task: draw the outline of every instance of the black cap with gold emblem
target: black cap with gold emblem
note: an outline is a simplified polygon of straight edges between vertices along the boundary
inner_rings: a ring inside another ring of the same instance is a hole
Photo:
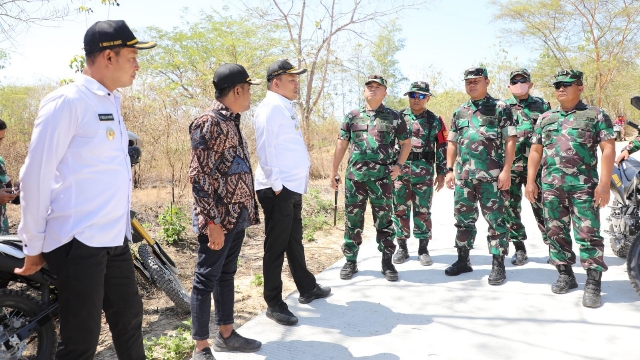
[[[275,62],[270,65],[267,71],[267,80],[269,81],[277,76],[284,74],[293,74],[300,75],[306,73],[308,69],[298,69],[293,65],[286,59],[282,59],[284,60],[279,60]]]
[[[84,46],[85,54],[89,54],[105,50],[110,48],[121,47],[127,47],[141,49],[149,49],[156,46],[156,42],[142,42],[137,39],[124,20],[107,20],[105,21],[99,21],[92,25],[86,32],[84,38]]]

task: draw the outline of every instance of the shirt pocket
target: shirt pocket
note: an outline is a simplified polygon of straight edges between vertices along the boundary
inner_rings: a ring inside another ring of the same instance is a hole
[[[551,144],[554,143],[557,135],[558,129],[558,123],[552,123],[545,125],[542,129],[542,138],[543,146],[546,146]]]
[[[594,142],[594,135],[595,119],[586,119],[584,120],[579,120],[573,121],[570,125],[570,136],[572,142],[580,143],[590,145]]]
[[[497,140],[499,137],[499,131],[500,131],[497,117],[491,116],[482,116],[479,120],[479,124],[482,135],[485,139],[492,140]]]
[[[393,124],[383,120],[377,119],[375,125],[376,130],[375,132],[376,140],[379,145],[389,145],[393,143],[395,137]]]

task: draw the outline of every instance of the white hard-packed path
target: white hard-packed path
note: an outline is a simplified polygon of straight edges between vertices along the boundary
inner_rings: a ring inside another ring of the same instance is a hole
[[[530,260],[525,266],[515,267],[507,260],[507,281],[501,286],[488,286],[487,278],[491,268],[491,260],[486,243],[487,226],[480,215],[475,249],[470,253],[474,272],[454,277],[445,276],[444,269],[456,260],[456,252],[453,246],[455,231],[453,215],[453,191],[444,189],[434,195],[432,213],[434,236],[428,248],[435,264],[428,267],[421,267],[417,260],[417,240],[409,241],[410,259],[397,267],[400,281],[388,283],[380,272],[381,256],[376,247],[374,229],[367,229],[358,262],[359,272],[351,281],[339,279],[339,270],[345,261],[341,260],[317,276],[318,283],[332,287],[332,296],[304,305],[298,303],[298,293],[292,293],[286,299],[290,309],[299,319],[298,325],[291,327],[276,324],[262,313],[237,330],[240,334],[262,341],[263,347],[256,353],[214,353],[216,359],[269,359],[273,360],[330,359],[394,360],[399,359],[576,359],[640,359],[640,297],[632,288],[627,276],[625,260],[618,258],[611,252],[606,234],[605,260],[610,269],[603,276],[603,307],[596,309],[583,308],[581,301],[586,275],[578,263],[574,267],[580,288],[563,295],[552,294],[549,286],[558,278],[556,269],[546,263],[548,252],[543,243],[528,202],[523,201],[523,218],[529,238],[526,242]],[[600,213],[603,227],[608,227],[606,209]],[[618,143],[618,151],[624,143]]]

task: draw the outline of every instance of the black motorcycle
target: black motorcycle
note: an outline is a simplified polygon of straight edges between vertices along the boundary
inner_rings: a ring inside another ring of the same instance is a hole
[[[54,357],[58,342],[55,323],[59,315],[57,297],[56,279],[46,266],[31,276],[19,276],[14,273],[14,269],[23,267],[25,255],[22,250],[22,241],[15,235],[0,236],[0,360],[9,359],[29,359],[48,360]],[[134,243],[139,243],[137,255],[133,246],[131,249],[134,267],[140,277],[161,289],[174,303],[177,310],[186,313],[190,311],[190,298],[178,278],[178,270],[172,259],[168,256],[159,243],[154,240],[138,221],[135,213],[131,210],[131,224]],[[132,166],[139,163],[141,152],[139,146],[140,140],[135,134],[129,133],[129,155]]]
[[[630,157],[628,160],[622,161],[614,168],[611,181],[611,191],[614,197],[610,215],[607,219],[610,223],[610,228],[607,232],[610,236],[611,247],[615,255],[627,259],[627,268],[629,278],[636,292],[640,295],[640,161]],[[640,111],[640,96],[631,98],[631,104]],[[640,126],[628,121],[628,125],[640,131]]]

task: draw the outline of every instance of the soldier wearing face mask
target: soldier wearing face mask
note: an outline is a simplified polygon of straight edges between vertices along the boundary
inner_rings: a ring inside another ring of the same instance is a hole
[[[537,121],[540,115],[550,110],[550,104],[541,98],[530,95],[530,91],[534,84],[531,80],[531,75],[527,69],[517,69],[511,72],[509,90],[513,95],[503,101],[511,107],[517,130],[517,139],[515,157],[511,171],[511,183],[506,210],[508,229],[510,241],[514,244],[516,251],[511,260],[512,264],[519,266],[524,265],[528,258],[524,241],[528,238],[521,220],[521,203],[523,195],[522,188],[527,184],[527,163],[530,150],[532,144],[531,139]],[[545,244],[549,244],[546,233],[540,192],[535,202],[530,203]],[[540,188],[541,171],[537,171],[536,182]]]

